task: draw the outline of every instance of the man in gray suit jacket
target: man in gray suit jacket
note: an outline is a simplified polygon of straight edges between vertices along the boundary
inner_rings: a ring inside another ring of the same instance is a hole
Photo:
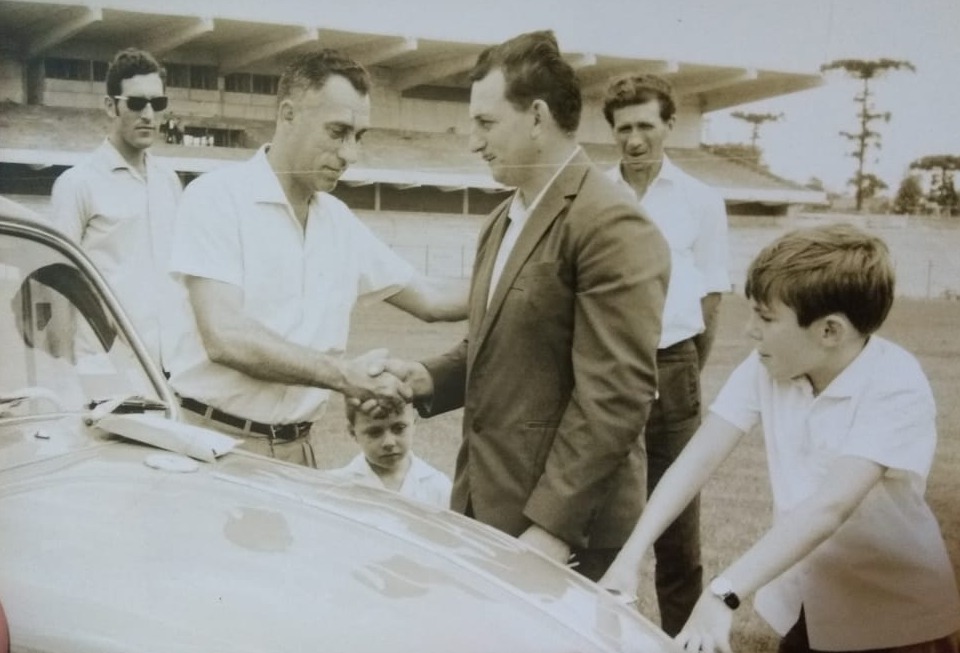
[[[575,141],[582,101],[574,71],[562,58],[552,32],[534,32],[484,50],[471,74],[471,148],[488,161],[494,179],[518,190],[489,217],[480,234],[472,281],[467,338],[449,353],[420,363],[393,361],[386,367],[407,382],[425,417],[464,406],[463,442],[458,455],[451,507],[528,542],[556,561],[566,562],[573,552],[584,576],[599,578],[636,523],[645,498],[645,460],[641,435],[656,388],[655,358],[669,270],[669,249],[657,228],[591,163]]]

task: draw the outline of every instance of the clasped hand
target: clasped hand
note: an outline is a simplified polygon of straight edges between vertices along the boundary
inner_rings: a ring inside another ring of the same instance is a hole
[[[379,417],[402,408],[412,397],[410,386],[387,367],[388,353],[387,349],[375,349],[342,364],[343,383],[342,392],[347,400],[374,417]]]

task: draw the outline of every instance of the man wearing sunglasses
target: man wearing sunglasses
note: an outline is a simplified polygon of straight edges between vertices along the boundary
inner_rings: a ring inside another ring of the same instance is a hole
[[[158,136],[158,130],[168,103],[165,93],[165,71],[150,53],[132,48],[117,52],[107,71],[104,107],[110,121],[109,132],[104,142],[86,158],[58,178],[52,191],[52,217],[55,225],[82,246],[106,278],[126,309],[150,354],[162,365],[170,347],[163,344],[161,338],[168,330],[164,324],[178,303],[177,294],[183,292],[166,271],[175,216],[182,189],[178,175],[148,152]],[[82,340],[76,341],[77,357],[84,354]]]

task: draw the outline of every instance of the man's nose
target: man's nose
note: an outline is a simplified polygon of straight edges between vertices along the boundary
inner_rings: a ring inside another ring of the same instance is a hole
[[[351,134],[345,137],[342,142],[339,149],[339,156],[348,164],[352,164],[357,161],[359,153],[359,143],[355,136]]]
[[[469,150],[474,153],[482,151],[485,146],[485,140],[477,134],[476,130],[475,128],[471,130],[468,143]]]

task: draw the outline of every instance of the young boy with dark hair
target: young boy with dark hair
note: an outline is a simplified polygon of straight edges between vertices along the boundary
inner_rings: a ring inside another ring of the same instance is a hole
[[[405,404],[400,408],[375,417],[358,410],[351,402],[346,402],[346,415],[351,435],[363,451],[344,467],[334,470],[335,474],[398,492],[403,495],[421,502],[449,509],[452,482],[447,476],[412,453],[412,444],[416,427],[416,412],[412,404]]]
[[[935,405],[929,384],[916,358],[898,346],[874,334],[888,315],[894,296],[894,273],[886,244],[878,238],[846,224],[793,231],[763,249],[749,268],[745,293],[754,306],[749,331],[757,349],[733,372],[713,404],[709,417],[659,484],[623,550],[600,582],[608,588],[635,594],[644,553],[702,487],[743,436],[761,424],[765,441],[775,509],[774,524],[754,546],[717,576],[702,595],[676,640],[689,651],[730,651],[729,636],[733,613],[741,599],[756,592],[755,609],[782,635],[780,653],[807,651],[862,651],[954,653],[960,650],[960,607],[956,579],[936,520],[923,498],[936,444]]]

